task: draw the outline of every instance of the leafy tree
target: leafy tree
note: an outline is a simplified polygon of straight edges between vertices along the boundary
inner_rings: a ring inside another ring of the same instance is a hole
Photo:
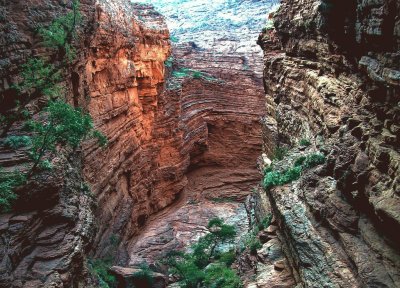
[[[226,288],[231,288],[242,287],[240,279],[237,274],[233,270],[229,268],[224,265],[218,264],[212,264],[206,270],[205,277],[204,281],[205,287]]]
[[[111,267],[113,262],[113,260],[111,257],[107,257],[103,259],[89,259],[88,262],[88,267],[91,274],[95,276],[97,279],[101,288],[113,288],[117,286],[117,281],[116,277],[109,272],[109,267]]]
[[[20,75],[23,80],[19,83],[14,86],[19,93],[23,93],[27,92],[29,96],[33,93],[32,89],[40,92],[47,96],[51,98],[55,98],[60,96],[62,87],[58,84],[61,80],[61,75],[60,70],[56,69],[54,65],[46,63],[43,59],[39,58],[30,58],[26,64],[22,65],[22,70]]]
[[[65,146],[73,148],[75,150],[84,139],[97,137],[101,139],[102,144],[104,144],[104,137],[100,132],[93,130],[93,123],[90,115],[85,113],[79,108],[75,108],[64,102],[60,101],[52,101],[47,107],[40,120],[31,120],[28,125],[33,134],[30,156],[34,163],[29,176],[31,176],[40,163],[47,152],[55,152],[57,145]]]
[[[220,262],[226,264],[226,266],[230,266],[235,262],[236,258],[235,252],[234,250],[230,250],[230,251],[218,253],[216,256],[216,257],[219,263]]]
[[[73,11],[65,15],[54,20],[49,26],[45,28],[43,27],[39,29],[39,34],[44,39],[44,43],[47,47],[61,50],[64,52],[68,62],[74,61],[76,55],[76,51],[74,47],[70,44],[71,40],[76,36],[76,27],[81,20],[81,15],[79,11],[79,1],[74,0],[72,5]]]
[[[240,280],[232,269],[228,268],[227,265],[231,265],[234,261],[234,255],[233,251],[222,253],[216,253],[216,247],[221,244],[234,239],[236,232],[234,227],[226,224],[220,218],[213,218],[208,224],[209,233],[199,239],[197,243],[193,245],[191,253],[175,252],[171,252],[167,258],[166,264],[170,267],[170,271],[180,277],[180,286],[186,288],[209,287],[233,288],[240,287]],[[222,281],[221,277],[227,278]],[[219,273],[220,277],[217,275]]]
[[[14,150],[19,148],[24,147],[31,145],[31,139],[29,136],[25,135],[21,136],[11,136],[7,137],[4,141],[4,145],[7,147],[14,149]]]
[[[14,191],[17,187],[22,185],[26,179],[24,175],[18,171],[6,173],[0,168],[0,212],[5,213],[10,211],[12,206],[12,202],[17,199],[17,195]]]

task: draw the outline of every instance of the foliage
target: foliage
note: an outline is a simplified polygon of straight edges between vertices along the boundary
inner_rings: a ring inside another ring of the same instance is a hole
[[[308,169],[324,163],[326,159],[324,155],[320,153],[316,153],[306,156],[302,156],[296,159],[294,163],[294,167],[285,170],[280,172],[271,170],[265,173],[264,180],[264,187],[267,191],[274,186],[280,186],[291,182],[296,180],[300,178],[301,173],[304,169]]]
[[[306,160],[306,156],[301,156],[295,160],[294,165],[295,167],[302,166],[305,160]]]
[[[256,234],[258,234],[253,232],[247,240],[246,242],[246,246],[250,248],[249,249],[251,254],[256,254],[257,250],[261,248],[262,246],[261,242],[259,240],[256,235]]]
[[[173,36],[170,36],[170,38],[171,42],[176,43],[179,41],[177,37]]]
[[[54,20],[49,26],[45,28],[43,27],[39,29],[39,35],[44,39],[44,43],[47,47],[52,48],[63,49],[65,53],[67,59],[70,63],[75,57],[76,53],[75,49],[71,46],[69,42],[75,35],[75,29],[81,20],[81,16],[79,10],[79,1],[75,0],[73,2],[73,11],[65,15]]]
[[[178,78],[182,78],[186,77],[190,75],[190,69],[186,68],[182,68],[176,71],[173,71],[172,76]]]
[[[22,70],[20,75],[23,80],[19,83],[13,86],[20,93],[28,92],[28,93],[32,92],[29,90],[35,89],[40,92],[49,97],[54,98],[58,97],[61,93],[61,87],[57,83],[61,81],[61,73],[51,64],[47,64],[43,59],[39,58],[30,58],[26,64],[22,65]]]
[[[21,136],[8,136],[4,141],[4,145],[7,147],[15,150],[19,148],[25,147],[31,145],[31,139],[29,136],[23,135]]]
[[[195,79],[201,79],[202,77],[202,73],[199,71],[195,71],[192,73],[192,77]]]
[[[116,287],[117,283],[116,277],[109,272],[109,267],[111,267],[113,261],[112,258],[108,257],[109,258],[99,259],[89,259],[88,262],[88,267],[91,274],[95,276],[99,282],[101,288],[111,288]]]
[[[288,152],[288,149],[284,147],[276,147],[276,148],[272,157],[273,160],[275,160],[279,161],[283,159]]]
[[[271,223],[272,219],[272,214],[268,214],[258,225],[258,229],[261,230],[262,230],[269,227]]]
[[[264,178],[264,188],[268,190],[274,186],[280,186],[291,182],[298,179],[300,176],[302,169],[301,167],[293,167],[281,172],[272,171],[267,173]]]
[[[55,102],[50,102],[44,113],[43,118],[38,121],[32,120],[28,123],[33,133],[30,156],[34,163],[32,171],[39,165],[42,159],[47,152],[55,152],[57,145],[68,146],[76,149],[82,141],[89,137],[93,137],[94,133],[97,135],[99,132],[95,133],[93,129],[93,123],[90,115],[86,114],[79,108],[75,108],[61,101],[53,101]]]
[[[233,251],[220,253],[216,252],[216,247],[221,244],[232,241],[236,234],[235,227],[225,224],[222,219],[217,218],[209,220],[208,227],[210,233],[200,238],[197,243],[192,246],[191,253],[175,252],[171,252],[167,259],[166,263],[170,268],[170,272],[179,276],[180,280],[180,287],[188,288],[207,287],[231,287],[233,288],[240,287],[240,281],[233,269],[227,268],[235,261],[235,255]]]
[[[299,141],[299,145],[302,146],[303,146],[307,147],[311,145],[311,143],[308,139],[304,138],[303,138]]]
[[[205,277],[204,281],[205,287],[214,288],[232,288],[241,287],[241,282],[239,277],[233,270],[229,268],[224,265],[218,264],[213,264],[205,270]]]
[[[194,261],[190,254],[185,254],[181,259],[177,259],[174,263],[171,259],[169,263],[170,267],[170,271],[174,274],[177,274],[180,279],[180,286],[183,288],[196,288],[204,280],[205,276],[205,272],[196,265]]]
[[[308,156],[307,156],[303,164],[303,167],[307,168],[311,168],[321,164],[325,163],[326,159],[324,155],[320,153],[314,153],[316,154],[312,154]]]
[[[235,252],[234,250],[228,250],[230,251],[218,253],[216,256],[216,259],[219,261],[217,262],[225,263],[228,267],[232,265],[235,261],[236,257]]]
[[[179,78],[192,77],[195,79],[204,79],[208,81],[213,81],[217,79],[204,73],[200,71],[195,70],[186,68],[180,68],[179,70],[175,71],[172,72],[172,76],[176,78]]]
[[[107,145],[108,144],[108,140],[106,136],[104,134],[97,130],[93,130],[92,133],[91,139],[92,138],[97,139],[98,142],[101,147],[103,147]]]
[[[174,59],[171,55],[165,62],[165,66],[169,68],[171,68],[173,65]]]
[[[16,187],[21,186],[26,180],[25,176],[19,171],[11,172],[7,173],[0,169],[0,209],[1,213],[5,213],[11,211],[12,202],[18,198],[14,191]]]

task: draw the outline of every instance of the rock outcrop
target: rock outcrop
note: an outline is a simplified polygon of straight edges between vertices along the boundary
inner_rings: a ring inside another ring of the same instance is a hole
[[[400,33],[400,1],[307,1],[285,0],[274,17],[275,30],[264,30],[258,41],[265,51],[264,85],[268,96],[274,100],[269,107],[271,115],[276,115],[277,123],[275,130],[280,144],[297,145],[302,138],[311,140],[312,149],[321,151],[329,155],[326,165],[305,173],[301,179],[283,187],[274,188],[267,192],[280,228],[280,237],[285,245],[284,251],[290,260],[297,281],[306,287],[400,287],[400,256],[399,252],[400,204],[399,106],[400,96]]]
[[[93,212],[94,200],[86,188],[82,173],[81,152],[76,153],[64,153],[67,157],[60,153],[51,160],[53,169],[31,178],[26,186],[17,191],[19,196],[14,205],[14,212],[0,215],[0,287],[71,287],[79,282],[84,273],[83,265],[86,259],[86,252],[95,233]],[[54,19],[71,11],[71,6],[62,4],[58,1],[7,1],[1,3],[0,12],[0,58],[0,94],[2,114],[12,107],[17,96],[11,85],[16,83],[22,65],[31,57],[52,58],[54,51],[44,48],[36,32],[41,25],[49,25]],[[10,149],[1,143],[0,154],[0,166],[6,171],[25,170],[29,160],[24,149]],[[78,57],[84,57],[84,35],[89,34],[94,16],[94,4],[90,1],[81,1],[81,11],[84,16],[82,24],[77,32],[83,44],[75,43],[82,50]],[[64,84],[68,102],[73,103],[74,85],[70,77],[79,71],[79,60],[63,73]],[[45,102],[40,96],[32,100],[26,107],[32,115],[36,115]],[[17,121],[10,128],[7,135],[2,129],[2,141],[4,136],[21,134],[21,122]],[[83,108],[85,103],[83,95],[79,100]],[[54,65],[59,61],[54,58]]]

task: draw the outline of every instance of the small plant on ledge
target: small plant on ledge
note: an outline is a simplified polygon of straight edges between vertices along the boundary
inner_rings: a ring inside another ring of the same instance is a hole
[[[303,138],[299,141],[299,145],[305,147],[307,147],[311,145],[311,144],[310,140],[306,139],[307,138]]]
[[[324,155],[320,153],[315,153],[307,156],[302,156],[296,159],[293,167],[286,169],[283,171],[275,171],[271,169],[266,170],[265,173],[263,182],[264,186],[264,189],[268,190],[275,186],[279,186],[284,185],[299,179],[303,170],[312,168],[318,165],[325,163],[326,159]]]

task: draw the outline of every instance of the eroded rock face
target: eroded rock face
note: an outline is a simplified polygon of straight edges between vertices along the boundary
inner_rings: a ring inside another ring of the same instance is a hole
[[[130,238],[127,250],[129,255],[129,265],[134,266],[142,262],[154,263],[170,250],[188,248],[201,236],[205,233],[208,221],[214,217],[221,217],[231,224],[237,225],[239,234],[244,234],[248,229],[245,207],[242,203],[261,178],[257,168],[257,158],[260,154],[262,141],[260,119],[264,115],[265,99],[262,87],[260,52],[255,46],[256,27],[262,27],[265,16],[259,17],[261,12],[257,10],[259,3],[233,1],[230,5],[238,8],[236,12],[237,17],[245,17],[240,11],[247,15],[253,15],[258,26],[243,21],[234,29],[248,31],[246,39],[253,37],[253,44],[249,41],[240,42],[235,33],[229,34],[228,28],[230,21],[217,17],[214,22],[221,24],[220,31],[211,33],[206,25],[202,25],[204,18],[208,18],[225,5],[221,2],[209,7],[206,1],[201,2],[191,1],[186,3],[184,13],[180,15],[171,3],[160,3],[157,7],[170,18],[167,21],[178,41],[173,48],[173,52],[167,63],[170,68],[165,92],[160,95],[161,103],[167,102],[168,115],[160,118],[181,135],[179,154],[171,154],[171,150],[160,151],[160,159],[164,165],[179,156],[181,160],[176,164],[186,171],[184,177],[188,182],[177,201],[162,212],[150,218],[148,223],[137,237]],[[177,28],[178,23],[185,23],[185,32]],[[176,115],[180,118],[175,122],[167,118]],[[228,7],[224,12],[228,13],[232,7]],[[190,14],[190,20],[183,21]]]
[[[167,102],[160,98],[160,93],[163,87],[165,70],[164,63],[170,54],[169,34],[162,17],[148,6],[134,5],[125,1],[99,2],[96,13],[96,29],[91,40],[84,75],[90,98],[89,110],[96,124],[109,140],[109,146],[104,150],[95,145],[85,147],[84,175],[91,184],[99,205],[95,216],[99,219],[99,232],[95,242],[96,255],[103,255],[103,248],[107,246],[112,235],[127,239],[132,238],[144,224],[149,215],[165,207],[173,201],[184,186],[186,180],[183,176],[185,159],[179,155],[181,133],[172,129],[165,129],[164,125],[177,125],[177,115],[163,108],[167,105],[174,110],[180,103],[176,101]]]
[[[400,88],[396,79],[399,72],[399,1],[302,1],[288,0],[282,2],[282,6],[275,16],[276,31],[268,31],[260,35],[260,43],[265,51],[264,81],[267,94],[275,100],[275,105],[271,105],[271,111],[277,114],[277,125],[280,142],[296,145],[301,138],[313,139],[311,146],[328,154],[327,164],[304,175],[300,181],[268,192],[281,231],[280,235],[298,281],[306,287],[400,287],[399,234],[395,232],[400,228],[399,167],[400,160],[398,127],[400,122],[399,114]]]
[[[60,153],[51,159],[53,170],[33,176],[24,188],[17,191],[19,198],[14,204],[15,212],[0,215],[0,287],[71,287],[81,279],[84,272],[83,265],[88,247],[94,235],[94,219],[92,211],[94,202],[90,194],[84,187],[82,172],[81,154],[68,151],[60,151],[68,153]],[[35,32],[41,25],[48,25],[57,17],[64,15],[71,10],[71,6],[63,4],[59,1],[3,1],[0,8],[1,45],[0,50],[0,95],[2,113],[14,105],[16,94],[10,85],[16,83],[21,66],[31,57],[54,57],[54,65],[59,64],[53,52],[44,48]],[[15,150],[5,147],[2,141],[0,149],[0,166],[6,171],[20,170],[25,171],[29,161],[24,148]],[[84,45],[85,35],[90,31],[95,4],[91,1],[81,1],[81,11],[83,15],[83,22],[77,31],[83,43],[74,43],[81,49]],[[65,88],[68,102],[73,103],[73,87],[70,72],[78,73],[80,66],[80,59],[63,74]],[[32,100],[26,107],[34,116],[45,103],[41,97]],[[17,120],[7,133],[1,132],[1,140],[10,135],[19,135],[22,123]],[[83,98],[79,100],[84,108],[86,102]],[[77,57],[84,55],[83,50]]]

